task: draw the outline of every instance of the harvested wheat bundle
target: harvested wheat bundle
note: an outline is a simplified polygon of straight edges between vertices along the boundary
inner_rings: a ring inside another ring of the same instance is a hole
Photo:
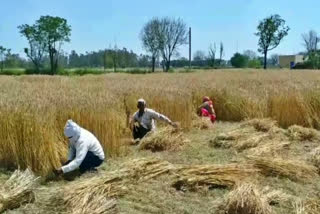
[[[310,198],[302,202],[300,201],[295,204],[296,210],[296,214],[319,214],[320,212],[320,199],[318,198]]]
[[[244,126],[252,126],[254,127],[256,131],[267,132],[271,130],[272,128],[277,127],[277,122],[274,120],[267,118],[263,118],[265,119],[254,119],[246,121],[241,125]]]
[[[205,117],[198,117],[192,121],[192,127],[198,129],[202,130],[209,129],[213,128],[214,127],[212,122],[211,122],[209,118]]]
[[[215,138],[209,141],[209,143],[213,146],[217,148],[228,148],[232,147],[235,143],[235,141],[239,141],[241,139],[246,139],[249,134],[252,133],[253,130],[249,128],[250,129],[245,129],[237,128],[233,130],[226,133],[222,133],[218,134]]]
[[[302,161],[290,160],[286,160],[284,159],[271,157],[267,158],[258,157],[254,156],[250,156],[249,159],[252,164],[259,169],[260,169],[260,173],[261,173],[266,176],[279,176],[288,178],[294,181],[305,181],[305,182],[309,181],[313,178],[317,177],[317,168]]]
[[[271,190],[269,186],[268,186],[264,188],[263,188],[261,192],[263,193],[263,196],[270,205],[274,205],[283,204],[291,202],[294,198],[293,196],[286,193],[281,190]]]
[[[84,214],[88,212],[84,212],[88,207],[92,208],[91,213],[99,213],[100,209],[99,205],[100,205],[103,198],[107,200],[116,197],[120,196],[126,193],[127,188],[124,184],[125,174],[122,172],[114,172],[107,176],[96,177],[82,181],[76,182],[68,186],[63,189],[63,200],[67,209],[69,209],[71,213]],[[96,210],[92,210],[95,206]]]
[[[253,148],[258,146],[266,141],[270,140],[268,134],[262,133],[264,134],[253,134],[246,139],[237,141],[234,145],[234,147],[237,151],[241,151],[240,152],[250,148]]]
[[[169,127],[163,127],[165,128],[160,128],[157,130],[149,133],[140,141],[139,148],[141,150],[150,150],[153,152],[162,151],[166,150],[175,151],[179,149],[185,144],[189,141],[189,140],[184,137],[182,132],[176,129]]]
[[[274,156],[278,155],[279,152],[283,151],[283,149],[287,149],[291,143],[290,141],[280,141],[270,140],[254,148],[252,148],[248,150],[248,154],[255,156],[263,156],[265,155]]]
[[[117,203],[116,199],[107,199],[105,196],[99,195],[95,197],[90,201],[90,202],[81,207],[81,209],[74,209],[72,213],[73,214],[81,214],[85,213],[100,214],[104,214],[109,213],[107,214],[117,213],[117,211],[116,207]]]
[[[294,126],[290,126],[287,131],[288,136],[293,140],[302,141],[308,141],[319,140],[320,138],[320,134],[317,130],[309,128],[302,127],[297,125],[292,125]]]
[[[320,147],[318,147],[314,149],[310,154],[308,160],[314,164],[314,165],[320,169]]]
[[[170,163],[169,162],[157,159],[153,159],[141,158],[139,159],[135,159],[128,162],[124,164],[124,167],[129,174],[131,179],[142,180],[147,180],[158,176],[162,174],[168,173],[176,168]]]
[[[228,165],[198,165],[184,166],[176,170],[177,178],[173,185],[176,189],[181,190],[186,188],[191,190],[196,188],[197,186],[220,187],[233,187],[237,183],[243,181],[247,179],[252,178],[252,176],[259,171],[249,164],[230,164]]]
[[[209,141],[209,144],[216,148],[224,148],[226,149],[232,147],[233,142],[236,138],[235,137],[231,135],[227,135],[226,133],[222,133],[218,135],[213,139]]]
[[[16,170],[8,180],[0,188],[0,213],[4,212],[6,210],[13,209],[17,208],[21,206],[21,204],[30,203],[34,201],[35,197],[33,191],[37,183],[38,177],[37,177],[33,174],[31,170],[27,169],[24,171]]]
[[[231,131],[226,133],[221,133],[214,138],[214,139],[209,141],[209,143],[213,146],[217,148],[228,148],[232,147],[236,149],[241,152],[241,151],[258,146],[261,142],[263,142],[272,138],[272,136],[269,132],[267,133],[257,132],[252,126],[248,126],[245,122],[245,125],[242,125],[234,130]]]
[[[227,214],[271,214],[272,210],[270,206],[264,197],[260,193],[255,185],[247,183],[243,183],[243,184],[236,186],[236,188],[228,194],[224,203],[224,204],[220,206],[220,210]]]
[[[88,213],[82,211],[90,207],[91,213],[100,213],[100,209],[99,205],[103,199],[103,197],[108,201],[113,198],[121,196],[125,194],[134,182],[144,181],[168,172],[173,169],[173,166],[168,162],[155,159],[149,159],[144,158],[140,159],[136,159],[124,164],[120,170],[109,172],[107,174],[100,177],[96,177],[82,181],[76,182],[68,186],[63,190],[64,194],[64,199],[66,207],[70,209],[72,213]],[[106,209],[110,206],[106,206],[101,209]],[[95,206],[96,210],[92,210]]]

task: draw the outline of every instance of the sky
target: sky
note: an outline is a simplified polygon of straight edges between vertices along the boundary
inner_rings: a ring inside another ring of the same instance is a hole
[[[295,54],[304,50],[302,43],[301,34],[307,32],[312,29],[320,33],[320,0],[314,0],[198,0],[93,0],[0,0],[0,45],[10,49],[24,57],[23,48],[28,46],[26,39],[19,34],[17,26],[23,24],[32,24],[43,15],[57,16],[67,19],[68,23],[72,27],[71,42],[63,45],[63,49],[67,52],[75,49],[79,54],[88,51],[95,51],[111,47],[117,44],[118,48],[125,47],[139,54],[144,53],[139,36],[141,30],[144,24],[154,17],[161,17],[168,16],[183,19],[187,26],[192,28],[192,52],[201,50],[207,53],[210,44],[223,42],[225,49],[225,59],[229,59],[235,52],[242,52],[249,49],[257,52],[258,39],[254,34],[259,21],[273,14],[279,14],[286,22],[290,29],[289,34],[278,47],[270,53],[285,54]],[[180,56],[188,57],[188,46],[180,47]]]

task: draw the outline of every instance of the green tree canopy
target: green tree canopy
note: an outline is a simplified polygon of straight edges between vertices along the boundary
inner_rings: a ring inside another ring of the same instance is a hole
[[[61,51],[61,47],[64,42],[69,42],[71,33],[71,26],[68,25],[66,19],[58,17],[46,16],[41,16],[39,20],[37,20],[35,24],[31,25],[32,26],[26,24],[18,26],[19,29],[22,36],[26,37],[29,43],[29,48],[25,48],[25,52],[34,64],[37,70],[41,67],[41,63],[42,59],[46,53],[49,55],[50,62],[51,74],[55,74],[57,71],[59,55]]]
[[[285,20],[283,19],[278,15],[270,15],[272,16],[266,18],[260,22],[257,28],[258,31],[254,34],[259,37],[259,41],[258,43],[259,47],[258,51],[264,54],[264,69],[268,68],[267,67],[267,55],[268,51],[275,49],[280,43],[284,37],[288,35],[288,31],[291,29],[285,24]]]
[[[235,53],[233,57],[231,59],[231,63],[233,67],[238,68],[242,68],[247,67],[248,63],[248,59],[249,61],[248,57],[239,53]]]

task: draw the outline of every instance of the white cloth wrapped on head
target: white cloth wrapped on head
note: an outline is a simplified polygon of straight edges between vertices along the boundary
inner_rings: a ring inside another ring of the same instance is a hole
[[[103,149],[100,143],[96,137],[91,133],[85,129],[82,128],[77,124],[71,120],[68,120],[65,126],[64,132],[65,136],[69,138],[69,151],[68,158],[71,162],[61,168],[64,173],[70,172],[74,170],[80,166],[89,151],[91,152],[102,160],[104,160],[105,157]]]

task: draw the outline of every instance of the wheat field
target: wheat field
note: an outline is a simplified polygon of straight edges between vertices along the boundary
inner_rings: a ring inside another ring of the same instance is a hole
[[[211,71],[199,71],[191,73],[174,73],[170,74],[158,73],[145,75],[113,74],[94,76],[68,77],[58,76],[21,76],[17,77],[5,76],[0,76],[0,140],[0,165],[6,168],[29,168],[41,175],[46,175],[54,168],[59,167],[66,156],[67,150],[67,141],[63,135],[63,128],[67,119],[72,119],[96,135],[104,147],[108,157],[113,156],[125,155],[126,150],[121,139],[130,135],[127,127],[129,118],[136,110],[136,100],[141,97],[145,98],[148,106],[166,115],[173,120],[179,122],[184,129],[191,129],[197,106],[201,103],[201,99],[205,94],[213,99],[218,119],[225,121],[239,121],[249,118],[271,118],[277,121],[280,126],[285,128],[294,124],[320,129],[320,74],[316,71],[297,71],[275,70],[266,71],[256,70],[213,70]]]

